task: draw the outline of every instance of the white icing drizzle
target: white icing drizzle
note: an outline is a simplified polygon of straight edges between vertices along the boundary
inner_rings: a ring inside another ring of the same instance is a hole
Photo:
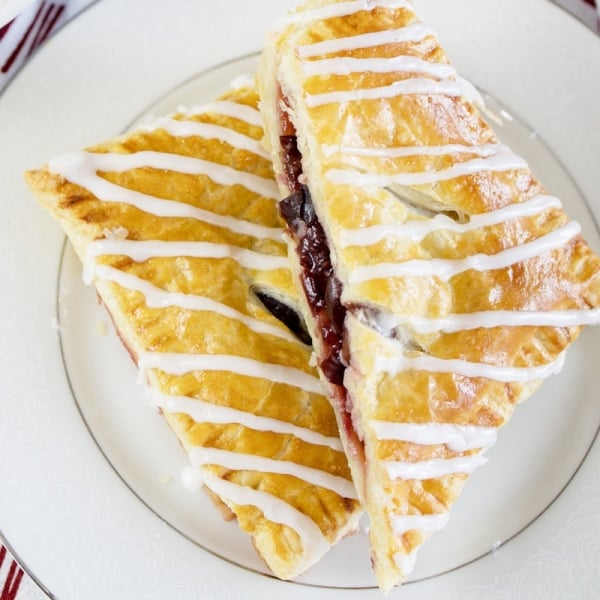
[[[387,86],[368,88],[359,88],[351,90],[327,92],[306,95],[306,103],[309,108],[335,103],[339,104],[367,100],[376,100],[404,95],[435,95],[440,94],[459,98],[462,94],[462,89],[456,80],[448,79],[437,81],[427,78],[414,77],[394,82]]]
[[[448,513],[440,513],[438,514],[416,515],[395,515],[390,518],[391,526],[395,534],[400,536],[409,531],[417,529],[431,533],[439,531],[445,527],[449,519]]]
[[[175,258],[183,256],[197,258],[213,258],[217,259],[230,258],[234,260],[244,268],[259,270],[266,270],[289,269],[287,257],[263,254],[233,245],[205,242],[170,241],[152,240],[144,241],[101,239],[89,244],[84,265],[84,281],[89,284],[93,279],[96,267],[95,258],[102,255],[125,255],[137,262],[142,262],[154,257],[170,257]]]
[[[219,496],[238,506],[254,506],[261,510],[266,519],[290,528],[300,536],[306,555],[319,556],[323,554],[329,549],[330,545],[315,522],[306,515],[274,495],[230,482],[214,476],[205,469],[200,470],[189,467],[184,470],[182,478],[185,485],[194,490],[202,483]],[[190,473],[194,470],[198,473]]]
[[[289,15],[280,22],[279,26],[293,23],[314,21],[346,16],[362,11],[371,11],[379,7],[390,9],[399,9],[403,8],[411,12],[416,15],[415,8],[410,0],[350,0],[335,3],[294,13]]]
[[[397,71],[423,73],[446,80],[439,86],[427,87],[421,81],[419,85],[413,82],[409,87],[395,84],[396,88],[378,88],[385,91],[381,97],[392,97],[400,93],[447,94],[453,96],[461,96],[466,101],[485,109],[485,101],[474,85],[464,78],[458,75],[454,67],[446,63],[433,63],[408,55],[402,55],[389,58],[372,58],[362,59],[350,57],[329,58],[302,63],[307,76],[335,74],[342,75],[357,72],[376,72],[380,73]],[[299,57],[305,59],[310,57],[387,44],[403,42],[418,42],[430,35],[435,36],[435,32],[418,21],[402,28],[344,37],[300,46],[296,49]],[[308,106],[316,106],[336,101],[345,102],[363,99],[375,99],[363,90],[359,94],[342,92],[337,95],[323,94],[308,97]],[[455,85],[447,82],[454,79]]]
[[[450,231],[461,234],[471,231],[500,224],[513,219],[521,218],[535,215],[547,210],[561,208],[561,203],[559,199],[551,196],[539,195],[525,201],[511,204],[495,210],[471,216],[468,222],[459,223],[444,214],[438,214],[430,219],[414,219],[400,225],[381,224],[357,229],[343,229],[340,234],[340,242],[343,247],[353,246],[365,246],[377,243],[388,237],[405,238],[417,243],[431,233],[438,231]]]
[[[411,357],[406,356],[394,357],[377,357],[375,371],[387,373],[393,376],[403,371],[413,370],[462,375],[468,377],[481,377],[504,383],[522,383],[540,380],[559,372],[564,364],[565,356],[564,351],[556,360],[550,363],[531,367],[519,367],[501,366],[483,363],[466,361],[461,359],[444,359],[427,355]]]
[[[413,551],[408,554],[398,552],[394,554],[394,561],[396,565],[403,575],[406,576],[412,572],[416,563],[417,556],[420,546],[417,546]]]
[[[256,333],[271,335],[296,343],[301,343],[297,338],[285,329],[242,313],[224,304],[205,296],[166,291],[143,279],[115,268],[103,265],[96,265],[94,269],[95,277],[116,283],[122,288],[143,293],[148,307],[158,309],[173,306],[194,311],[209,311],[240,322]]]
[[[229,83],[229,87],[232,89],[255,88],[255,77],[251,73],[247,72],[242,72],[234,77]]]
[[[167,353],[145,352],[138,357],[138,365],[141,381],[145,381],[145,372],[149,369],[157,369],[173,375],[181,375],[195,371],[225,371],[251,377],[260,378],[275,383],[280,383],[299,388],[311,393],[322,394],[323,392],[319,379],[299,369],[277,364],[271,364],[248,358],[234,355]]]
[[[221,100],[208,103],[201,106],[195,106],[190,108],[184,107],[178,107],[178,113],[187,116],[197,116],[210,113],[214,113],[219,114],[240,120],[252,125],[257,126],[262,128],[263,124],[262,118],[259,110],[249,105],[225,100]]]
[[[470,81],[461,76],[457,74],[456,77],[457,82],[462,90],[462,95],[465,100],[470,103],[480,108],[485,112],[487,112],[485,102],[479,91],[477,89]]]
[[[422,156],[442,156],[450,154],[470,154],[484,157],[488,157],[500,153],[507,153],[511,151],[507,146],[500,144],[490,143],[488,144],[470,146],[461,144],[452,144],[436,146],[414,146],[392,147],[358,147],[346,146],[324,145],[321,147],[325,155],[330,156],[337,152],[349,155],[366,157],[390,159],[403,157]]]
[[[456,163],[450,167],[436,171],[408,172],[402,172],[389,174],[365,173],[352,169],[330,169],[326,175],[331,182],[337,185],[352,185],[362,187],[374,186],[379,187],[386,187],[392,184],[411,186],[429,184],[475,174],[475,173],[492,171],[501,172],[528,168],[526,161],[512,152],[502,152],[488,157],[472,159]]]
[[[371,420],[369,426],[379,439],[405,441],[421,445],[445,444],[448,448],[456,452],[463,452],[480,448],[489,448],[495,443],[497,436],[497,430],[493,427],[485,427],[469,425],[460,425],[440,423],[402,423],[377,420]]]
[[[514,264],[539,256],[544,253],[562,248],[574,238],[580,234],[581,228],[577,222],[572,221],[535,240],[504,250],[492,255],[482,254],[474,254],[462,259],[417,259],[396,263],[380,263],[373,265],[355,268],[349,276],[350,283],[359,283],[376,279],[398,277],[435,277],[447,281],[453,277],[468,270],[485,271],[506,268]]]
[[[292,476],[316,486],[331,490],[344,498],[357,499],[356,492],[353,484],[348,480],[342,477],[332,475],[324,471],[289,461],[276,460],[252,454],[247,454],[200,446],[194,446],[189,452],[190,461],[195,468],[207,465],[218,465],[231,470],[247,470]]]
[[[344,450],[338,437],[329,437],[307,428],[297,426],[292,423],[273,418],[258,415],[226,406],[217,405],[199,399],[182,396],[176,396],[164,394],[152,387],[148,387],[148,392],[153,403],[158,407],[172,413],[181,413],[186,414],[192,418],[198,423],[205,423],[226,424],[237,423],[254,430],[272,432],[285,435],[292,435],[299,439],[310,444],[327,447],[340,452]]]
[[[447,63],[433,63],[413,56],[402,55],[390,58],[363,58],[343,57],[306,61],[301,64],[307,76],[326,75],[344,75],[361,72],[388,73],[398,71],[419,73],[445,79],[456,76],[456,69]]]
[[[102,200],[105,194],[98,195],[91,186],[96,186],[102,190],[97,180],[106,181],[97,176],[97,172],[122,172],[140,168],[150,168],[194,175],[205,175],[218,184],[226,186],[240,185],[255,193],[275,200],[279,199],[277,184],[272,178],[267,178],[199,158],[175,154],[152,151],[142,151],[134,153],[96,153],[82,151],[64,154],[48,162],[48,168],[50,172],[61,175],[70,181],[88,189]]]
[[[450,458],[436,458],[428,460],[415,462],[389,461],[383,461],[388,475],[392,479],[417,480],[423,480],[441,477],[453,474],[470,474],[477,468],[487,463],[489,461],[480,454],[470,454],[472,455],[461,456]]]
[[[412,42],[419,42],[430,36],[435,36],[435,32],[429,27],[420,22],[416,22],[401,28],[387,30],[350,36],[303,45],[297,46],[297,51],[300,58],[306,58],[321,55],[338,53],[339,52],[395,43]]]
[[[214,139],[225,142],[235,148],[248,151],[264,158],[270,159],[269,153],[265,150],[260,141],[251,137],[238,132],[228,127],[207,123],[189,120],[181,120],[168,117],[162,117],[153,121],[151,125],[144,129],[151,131],[159,129],[166,131],[170,136],[183,138],[188,137],[201,137],[207,139]]]
[[[187,465],[182,468],[181,473],[181,479],[183,484],[188,490],[193,492],[197,491],[202,488],[203,482],[203,471],[188,465]]]
[[[527,326],[572,327],[600,324],[600,308],[589,309],[553,310],[546,311],[524,310],[507,311],[503,310],[491,311],[478,311],[470,313],[451,314],[439,319],[416,316],[412,316],[405,319],[391,315],[385,315],[386,327],[398,327],[409,328],[420,334],[429,334],[439,332],[446,333],[483,328]]]
[[[110,155],[112,164],[99,164],[105,161],[106,154],[80,152],[63,155],[51,161],[48,167],[50,171],[61,175],[69,181],[87,189],[100,200],[107,202],[119,202],[133,206],[147,213],[162,217],[173,217],[190,218],[203,221],[209,224],[228,229],[236,233],[253,236],[259,239],[270,239],[281,242],[282,228],[269,227],[202,209],[182,202],[160,198],[117,185],[97,175],[97,170],[109,170],[121,172],[133,168],[148,166],[160,167],[148,164],[139,155],[148,153],[139,153],[135,155],[119,154]],[[257,193],[263,192],[266,197],[276,199],[276,190],[262,178],[254,179],[255,175],[245,174],[249,177],[242,177],[242,173],[229,168],[215,165],[222,173],[231,176],[228,185],[238,183],[251,185]],[[126,158],[133,155],[136,160],[136,166]],[[200,160],[187,157],[180,157],[189,160]],[[237,173],[240,177],[240,181],[236,181]],[[221,182],[225,184],[226,177]],[[171,163],[171,167],[178,166]]]

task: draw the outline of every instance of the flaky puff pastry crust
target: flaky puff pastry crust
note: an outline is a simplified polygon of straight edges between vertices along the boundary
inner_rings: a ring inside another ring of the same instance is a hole
[[[500,144],[478,109],[472,86],[458,78],[432,31],[421,21],[410,2],[312,0],[281,21],[267,36],[258,78],[266,135],[283,197],[300,184],[306,185],[325,235],[334,274],[342,285],[341,301],[346,312],[343,336],[344,390],[329,385],[359,494],[371,519],[370,539],[377,580],[385,591],[406,578],[421,542],[444,524],[449,509],[498,428],[508,421],[516,404],[531,395],[545,376],[559,369],[564,351],[578,335],[582,324],[597,322],[600,299],[600,264],[556,199],[548,196],[522,159]],[[300,255],[302,227],[295,221],[288,230],[297,283],[306,291]],[[310,300],[303,306],[320,360],[328,353]],[[296,182],[290,179],[290,151],[282,151],[283,136],[295,135],[302,171]],[[462,444],[452,440],[457,433],[463,436]]]
[[[85,266],[127,349],[148,380],[148,389],[196,468],[197,477],[228,518],[233,517],[251,537],[256,550],[275,575],[283,580],[298,576],[318,560],[338,540],[356,529],[360,512],[346,459],[339,442],[334,414],[309,363],[311,350],[267,310],[259,298],[269,297],[296,311],[298,299],[287,265],[275,197],[276,190],[271,165],[259,143],[262,136],[256,93],[250,87],[232,90],[210,106],[172,115],[101,145],[51,161],[44,168],[26,173],[27,182],[41,204],[60,222]],[[146,244],[146,257],[135,253]]]

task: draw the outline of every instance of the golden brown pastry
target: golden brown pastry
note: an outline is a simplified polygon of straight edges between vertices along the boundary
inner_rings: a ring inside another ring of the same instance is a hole
[[[305,571],[342,537],[356,529],[360,510],[332,411],[313,368],[309,364],[311,349],[297,337],[303,333],[297,314],[298,297],[291,280],[276,202],[277,190],[270,161],[260,143],[263,134],[255,90],[245,88],[233,90],[215,102],[187,114],[181,112],[99,146],[53,159],[43,169],[26,173],[27,182],[42,205],[59,220],[85,267],[85,277],[94,283],[155,402],[179,438],[193,465],[186,473],[187,482],[203,484],[213,499],[249,534],[258,553],[277,577],[289,580]],[[272,315],[280,316],[290,328]]]
[[[322,379],[327,383],[359,495],[369,515],[372,557],[379,585],[385,592],[408,576],[420,545],[447,522],[449,510],[471,472],[486,461],[482,453],[495,441],[497,429],[508,421],[516,404],[531,395],[545,377],[560,370],[566,349],[585,324],[599,322],[600,262],[580,236],[580,227],[563,212],[559,200],[547,195],[522,159],[502,144],[478,113],[472,87],[458,77],[432,32],[407,0],[311,0],[282,20],[267,36],[259,73],[259,91],[266,135],[283,198],[279,208],[286,222],[295,277],[305,299],[304,312],[315,347]]]

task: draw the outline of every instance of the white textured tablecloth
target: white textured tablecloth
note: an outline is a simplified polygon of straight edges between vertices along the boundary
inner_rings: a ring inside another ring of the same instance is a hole
[[[51,2],[43,0],[29,0],[29,2],[16,2],[12,0],[0,0],[0,93],[31,54],[39,49],[47,38],[71,18],[96,0],[65,0],[61,2]],[[23,571],[4,546],[0,542],[0,600],[40,600],[47,599],[46,595]],[[600,33],[600,3],[595,0],[553,0],[558,4],[580,19],[587,25]],[[14,17],[15,6],[27,5]]]

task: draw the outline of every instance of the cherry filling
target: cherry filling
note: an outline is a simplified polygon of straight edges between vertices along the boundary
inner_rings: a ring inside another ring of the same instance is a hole
[[[298,184],[298,189],[280,203],[280,212],[296,242],[296,249],[301,267],[301,278],[304,291],[322,341],[324,354],[319,365],[326,379],[335,385],[342,385],[345,367],[342,356],[345,309],[341,302],[342,285],[334,275],[324,231],[315,213],[310,193],[307,186]]]
[[[295,335],[304,343],[308,345],[313,344],[302,319],[295,310],[277,299],[262,292],[257,291],[256,294],[268,311],[280,321]]]
[[[301,189],[300,178],[302,174],[301,155],[297,147],[296,135],[286,135],[280,137],[280,141],[283,154],[286,158],[283,163],[284,176],[288,187],[292,192],[297,192]]]
[[[280,148],[284,180],[291,194],[279,203],[279,210],[288,227],[288,232],[294,241],[301,268],[301,282],[312,315],[316,324],[316,333],[321,338],[322,354],[319,360],[319,366],[324,376],[332,385],[331,393],[341,418],[341,423],[353,453],[358,459],[364,461],[363,449],[352,424],[350,399],[343,383],[345,369],[348,363],[344,356],[344,324],[346,309],[341,302],[342,284],[334,275],[329,249],[324,231],[315,212],[309,188],[302,183],[302,156],[297,145],[296,130],[289,117],[287,100],[279,89]]]
[[[350,451],[359,462],[365,462],[363,445],[354,429],[351,414],[351,400],[346,389],[343,385],[344,373],[349,361],[345,355],[344,328],[346,309],[341,301],[342,284],[334,275],[329,248],[324,231],[315,212],[309,188],[302,183],[302,156],[298,148],[295,128],[289,117],[289,104],[279,88],[280,148],[284,180],[291,194],[279,203],[279,210],[288,227],[288,233],[293,238],[301,267],[301,282],[312,315],[316,324],[316,332],[322,343],[322,354],[319,365],[325,378],[332,384],[331,389],[332,400],[337,406]]]

